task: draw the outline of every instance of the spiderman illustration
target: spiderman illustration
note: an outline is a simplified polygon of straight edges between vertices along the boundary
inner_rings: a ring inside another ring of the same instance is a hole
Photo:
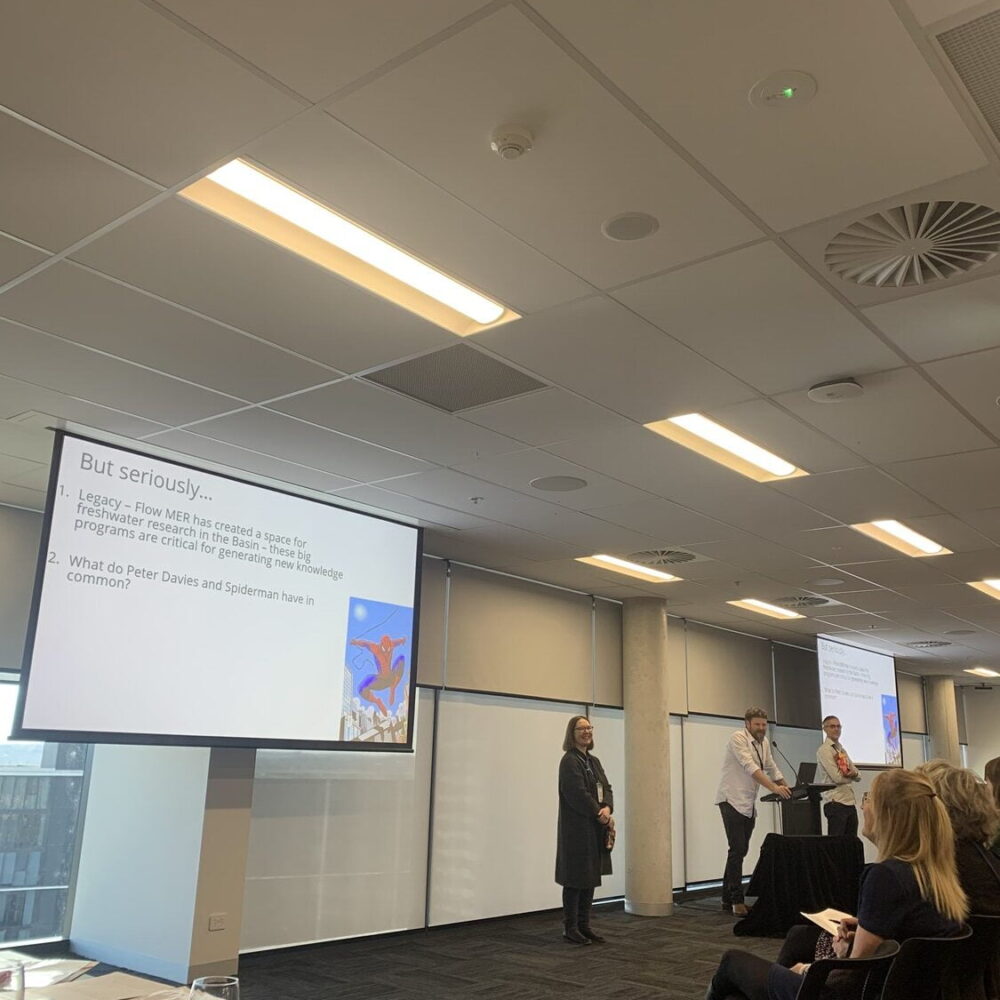
[[[406,638],[391,639],[387,634],[377,643],[362,639],[352,639],[351,644],[368,650],[376,661],[377,672],[365,678],[358,687],[358,696],[375,705],[383,717],[389,714],[386,705],[375,692],[389,689],[388,702],[390,706],[394,703],[398,686],[404,673],[405,657],[401,655],[392,660],[393,650],[406,642]]]

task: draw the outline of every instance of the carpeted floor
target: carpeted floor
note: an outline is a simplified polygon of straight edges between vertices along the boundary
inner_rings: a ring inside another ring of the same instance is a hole
[[[595,908],[594,928],[607,937],[607,945],[574,946],[563,943],[558,912],[535,914],[376,938],[364,938],[286,951],[243,955],[239,970],[242,1000],[473,1000],[480,997],[494,1000],[584,996],[604,1000],[700,1000],[724,950],[738,946],[773,960],[781,943],[775,939],[737,938],[732,935],[733,918],[720,910],[717,896],[678,905],[672,918],[653,919],[627,915],[621,906]]]

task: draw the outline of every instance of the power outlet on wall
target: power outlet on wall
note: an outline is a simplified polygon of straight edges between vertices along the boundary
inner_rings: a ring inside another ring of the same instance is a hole
[[[208,927],[209,931],[220,931],[225,929],[226,925],[226,913],[215,913],[209,915]]]

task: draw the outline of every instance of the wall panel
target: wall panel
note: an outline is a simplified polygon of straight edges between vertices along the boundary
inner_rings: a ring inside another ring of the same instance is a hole
[[[554,881],[558,792],[558,769],[566,725],[572,714],[583,714],[583,707],[444,690],[439,702],[430,899],[430,925],[438,925],[561,906],[561,891]],[[608,776],[621,785],[624,775]]]
[[[418,684],[441,687],[444,682],[446,601],[447,597],[447,562],[425,556],[422,561],[417,665],[417,680]]]
[[[667,630],[668,686],[668,704],[671,715],[686,715],[688,710],[686,622],[683,618],[668,617]]]
[[[592,598],[462,566],[453,566],[449,592],[446,684],[451,688],[589,703],[593,697]]]
[[[3,584],[0,588],[0,670],[20,670],[35,575],[42,521],[41,514],[4,506],[0,506],[0,562]]]
[[[758,706],[767,710],[769,719],[774,716],[771,656],[770,643],[766,640],[704,625],[689,622],[686,630],[687,650],[688,710],[693,713],[742,719],[747,706]]]
[[[594,673],[595,692],[593,698],[596,704],[621,707],[623,703],[622,674],[622,605],[598,599],[594,603],[595,664]]]
[[[815,651],[778,643],[774,643],[773,650],[775,701],[775,720],[784,726],[818,729],[822,719],[820,701],[818,662]]]
[[[900,725],[901,731],[906,732],[926,734],[925,705],[922,678],[918,676],[897,671],[896,675],[900,717]]]

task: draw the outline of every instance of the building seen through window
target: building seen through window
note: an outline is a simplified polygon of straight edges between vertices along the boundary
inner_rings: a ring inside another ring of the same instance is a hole
[[[64,936],[66,911],[76,843],[79,832],[86,744],[15,742],[8,740],[19,688],[15,679],[0,679],[0,942],[19,942]]]

